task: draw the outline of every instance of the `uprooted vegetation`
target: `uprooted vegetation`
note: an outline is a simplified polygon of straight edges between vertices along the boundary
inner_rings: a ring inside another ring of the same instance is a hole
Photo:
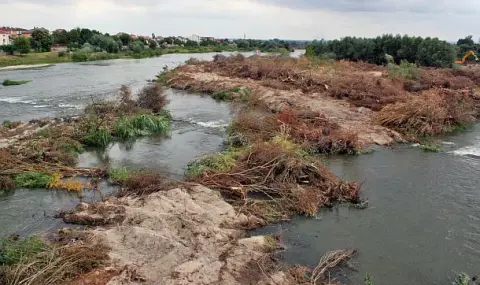
[[[84,146],[105,147],[115,140],[131,140],[138,137],[156,134],[165,135],[170,132],[171,117],[168,111],[164,109],[168,101],[162,87],[157,84],[150,84],[141,90],[134,100],[129,87],[122,86],[117,101],[98,101],[87,106],[83,115],[76,117],[47,121],[39,126],[35,131],[30,131],[24,135],[19,137],[13,128],[8,132],[4,132],[6,142],[11,137],[11,142],[1,149],[0,170],[0,189],[11,189],[17,187],[63,189],[75,191],[93,187],[89,183],[85,183],[75,178],[76,176],[91,177],[103,177],[107,172],[103,169],[90,169],[76,168],[78,154],[83,152]],[[21,125],[20,132],[30,124],[37,126],[36,122]]]
[[[476,88],[480,82],[480,69],[475,67],[458,69],[448,68],[425,68],[403,61],[398,64],[391,62],[386,67],[361,62],[335,61],[304,58],[296,59],[279,56],[254,57],[246,58],[233,56],[211,62],[201,61],[179,67],[162,75],[161,80],[164,84],[176,88],[212,94],[233,88],[247,87],[255,92],[266,93],[270,91],[291,93],[290,101],[301,105],[304,96],[314,103],[325,101],[327,97],[347,101],[353,106],[366,108],[374,111],[362,119],[398,131],[409,136],[424,135],[433,135],[449,131],[456,125],[469,124],[480,115],[480,96]],[[264,104],[271,105],[276,102],[264,99]],[[336,123],[334,115],[332,121]]]
[[[41,284],[50,285],[71,284],[79,275],[87,273],[97,268],[107,265],[108,260],[107,247],[96,240],[89,233],[70,230],[61,230],[54,241],[47,243],[37,237],[20,238],[14,235],[0,239],[0,283],[7,285],[18,285]]]
[[[255,143],[245,148],[231,151],[227,153],[201,158],[197,161],[190,164],[188,172],[190,176],[190,180],[219,191],[243,213],[260,217],[268,223],[297,213],[314,216],[322,206],[331,207],[335,201],[344,202],[361,203],[359,194],[360,186],[354,183],[343,182],[332,173],[319,161],[310,157],[306,151],[286,138],[277,137],[269,141]],[[259,225],[250,225],[254,227]]]

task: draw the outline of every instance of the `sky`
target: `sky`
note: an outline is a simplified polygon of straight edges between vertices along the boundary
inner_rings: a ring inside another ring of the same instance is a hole
[[[194,34],[219,38],[243,38],[244,34],[249,38],[268,39],[273,38],[303,40],[324,39],[333,39],[348,36],[371,37],[386,33],[436,37],[451,41],[472,34],[477,41],[480,36],[480,26],[477,19],[480,12],[480,1],[476,0],[0,0],[0,26],[16,26],[25,28],[44,27],[51,30],[59,28],[70,29],[76,27],[84,27],[114,34],[121,31],[140,35],[187,36]]]

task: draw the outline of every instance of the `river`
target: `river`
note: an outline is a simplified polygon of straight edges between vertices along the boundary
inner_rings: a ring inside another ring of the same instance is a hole
[[[362,278],[367,272],[373,276],[375,284],[409,285],[432,284],[450,284],[457,271],[465,271],[471,275],[480,274],[480,161],[480,125],[470,130],[441,138],[443,153],[427,153],[410,146],[400,146],[393,149],[379,148],[369,155],[329,157],[326,162],[337,175],[348,180],[363,181],[363,196],[369,200],[369,208],[364,210],[353,209],[346,206],[338,206],[331,210],[323,210],[314,218],[294,218],[291,222],[274,225],[255,231],[254,234],[281,231],[287,248],[284,254],[286,262],[315,265],[326,251],[355,247],[359,253],[355,261],[359,272],[348,276],[350,284],[362,284]],[[94,98],[110,98],[121,84],[126,84],[137,90],[145,84],[147,79],[152,78],[166,65],[172,67],[193,56],[208,59],[214,54],[190,55],[173,54],[151,59],[106,61],[83,64],[60,64],[46,69],[0,72],[0,79],[31,79],[29,84],[0,89],[0,120],[25,120],[46,116],[74,114]],[[179,91],[168,90],[169,109],[175,119],[171,138],[155,137],[137,140],[133,145],[115,144],[105,152],[88,151],[80,156],[80,166],[99,165],[109,163],[136,168],[146,167],[163,170],[180,179],[188,162],[196,156],[223,149],[224,128],[231,118],[228,104],[215,101],[206,96],[192,96]],[[0,235],[15,232],[26,234],[62,226],[60,221],[52,217],[57,209],[74,206],[81,199],[73,194],[57,191],[22,189],[0,195]],[[95,193],[85,193],[85,200],[95,199]],[[105,184],[101,187],[107,192],[115,190]]]

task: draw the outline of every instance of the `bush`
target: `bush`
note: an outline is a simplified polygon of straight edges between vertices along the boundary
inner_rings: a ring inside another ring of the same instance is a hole
[[[155,113],[159,113],[168,103],[167,97],[164,93],[164,88],[159,84],[149,84],[142,89],[138,94],[137,104],[139,107],[151,110]]]
[[[71,57],[73,62],[84,62],[88,61],[88,53],[84,51],[76,51],[78,52],[73,52]]]
[[[66,57],[67,56],[67,52],[63,51],[61,51],[58,53],[58,57]]]
[[[23,188],[47,188],[48,185],[52,179],[52,176],[49,175],[44,173],[34,172],[25,172],[15,176],[14,181],[16,187]]]

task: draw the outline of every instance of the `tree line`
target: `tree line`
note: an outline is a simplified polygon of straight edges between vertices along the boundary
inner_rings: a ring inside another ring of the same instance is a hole
[[[386,64],[389,56],[397,63],[405,61],[423,66],[442,67],[451,67],[455,61],[457,56],[458,47],[447,42],[436,38],[426,38],[396,35],[396,36],[387,34],[373,38],[346,37],[338,40],[327,41],[323,40],[313,42],[307,46],[306,56],[314,56],[335,59],[344,59],[354,61],[363,61],[376,64]]]

